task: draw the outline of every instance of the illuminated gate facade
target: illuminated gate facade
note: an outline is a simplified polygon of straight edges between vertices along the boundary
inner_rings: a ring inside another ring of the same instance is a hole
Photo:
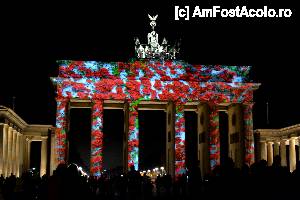
[[[124,169],[125,173],[132,164],[137,170],[139,166],[139,143],[138,110],[145,109],[161,109],[166,111],[167,124],[166,129],[166,171],[174,177],[185,173],[185,125],[184,110],[192,110],[198,112],[198,158],[202,174],[206,174],[220,163],[219,110],[226,111],[228,115],[229,155],[239,168],[244,162],[251,164],[254,160],[254,148],[252,114],[253,100],[253,91],[259,88],[259,84],[247,82],[250,66],[193,65],[175,59],[176,49],[168,49],[167,40],[163,39],[162,46],[158,42],[158,36],[154,30],[156,18],[150,17],[153,32],[148,34],[148,45],[142,45],[136,38],[136,50],[137,58],[127,62],[111,62],[107,63],[92,61],[71,61],[67,60],[59,61],[59,76],[51,79],[57,87],[56,146],[56,164],[67,161],[67,154],[68,110],[73,107],[92,107],[90,173],[98,177],[101,173],[103,157],[102,153],[103,141],[103,109],[123,109],[125,118],[123,152]]]
[[[241,66],[214,66],[192,65],[179,61],[172,60],[168,61],[150,60],[137,60],[127,63],[118,62],[112,63],[106,63],[90,61],[59,61],[59,76],[51,79],[57,87],[57,95],[56,150],[58,163],[66,161],[68,118],[68,109],[74,106],[92,107],[92,117],[91,132],[92,136],[91,147],[91,173],[99,176],[102,167],[103,113],[103,108],[115,108],[124,109],[125,120],[124,143],[124,160],[127,166],[134,165],[138,169],[139,136],[138,123],[138,109],[166,109],[167,123],[166,137],[167,135],[166,156],[167,162],[166,170],[172,174],[180,174],[185,172],[185,131],[184,110],[195,110],[198,114],[198,154],[202,171],[206,172],[220,163],[220,149],[218,115],[218,110],[227,110],[229,118],[229,154],[239,166],[245,161],[250,164],[254,159],[253,130],[252,118],[253,90],[258,88],[259,84],[243,82],[251,67]]]

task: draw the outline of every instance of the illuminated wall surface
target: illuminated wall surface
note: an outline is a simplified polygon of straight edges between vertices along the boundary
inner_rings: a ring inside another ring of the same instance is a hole
[[[58,107],[57,114],[58,160],[62,162],[65,156],[64,150],[66,141],[65,114],[65,104],[61,99],[79,98],[82,99],[92,99],[95,103],[93,111],[92,128],[92,145],[91,172],[96,175],[100,175],[102,159],[103,100],[113,99],[114,100],[127,100],[130,104],[128,147],[128,162],[129,166],[134,165],[138,170],[138,148],[139,144],[138,135],[138,117],[137,106],[140,100],[148,100],[171,101],[175,102],[176,107],[175,122],[175,143],[176,175],[184,173],[185,167],[185,126],[183,104],[189,101],[196,101],[207,102],[211,109],[210,116],[210,162],[212,168],[219,164],[220,152],[218,113],[214,108],[218,103],[238,103],[251,104],[253,99],[253,90],[257,88],[259,84],[253,83],[249,83],[247,79],[250,68],[249,66],[226,66],[216,65],[212,66],[198,65],[192,65],[181,61],[133,60],[127,63],[121,62],[113,62],[107,63],[91,61],[71,61],[66,60],[58,62],[59,66],[59,76],[51,79],[57,86],[57,93]],[[244,117],[249,127],[246,127],[247,134],[252,135],[252,107],[244,111]],[[253,160],[254,151],[252,141],[245,142],[247,147],[246,154],[248,159]]]

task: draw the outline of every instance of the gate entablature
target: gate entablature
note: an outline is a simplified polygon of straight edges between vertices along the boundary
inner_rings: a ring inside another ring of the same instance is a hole
[[[224,66],[202,66],[199,68],[194,68],[187,64],[185,65],[181,61],[179,65],[176,61],[157,61],[149,60],[147,61],[135,61],[125,64],[89,62],[66,61],[61,63],[59,77],[51,79],[57,86],[57,96],[66,98],[93,99],[114,99],[139,101],[143,100],[176,101],[182,102],[195,101],[213,101],[217,103],[231,103],[252,102],[252,91],[258,88],[259,84],[246,82],[250,67]],[[186,65],[195,70],[185,70]],[[155,63],[161,67],[152,67]],[[125,69],[119,66],[130,66]],[[148,67],[153,69],[149,71]],[[163,70],[159,70],[165,67],[167,67]]]

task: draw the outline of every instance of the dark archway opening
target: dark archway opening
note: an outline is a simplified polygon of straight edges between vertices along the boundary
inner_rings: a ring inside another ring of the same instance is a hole
[[[160,167],[165,165],[166,155],[166,112],[160,110],[150,111],[143,110],[138,112],[139,118],[139,169],[144,170],[148,169],[152,169],[156,167]]]
[[[197,113],[193,111],[186,111],[185,114],[185,131],[186,138],[185,136],[186,142],[186,166],[188,169],[189,170],[194,166],[198,166],[198,157],[197,152],[198,154],[197,130]]]
[[[33,141],[31,142],[30,157],[30,169],[36,168],[35,169],[34,171],[39,172],[40,172],[41,153],[41,141]]]
[[[223,165],[225,164],[227,159],[229,155],[229,145],[228,128],[228,116],[224,111],[220,111],[219,114],[219,124],[220,142],[220,164]]]
[[[104,133],[103,140],[103,165],[104,169],[116,169],[122,171],[123,163],[123,144],[124,122],[124,112],[123,110],[111,109],[106,109],[104,110],[103,121],[103,135]]]
[[[91,109],[87,108],[72,108],[70,111],[70,129],[68,135],[69,146],[69,150],[68,159],[69,163],[74,163],[82,167],[83,170],[87,173],[89,173],[90,169],[90,158],[91,152],[90,154],[91,146]]]

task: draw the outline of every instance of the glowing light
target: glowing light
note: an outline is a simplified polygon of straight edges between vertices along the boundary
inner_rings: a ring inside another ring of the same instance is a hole
[[[85,176],[89,177],[87,173],[82,170],[84,169],[80,166],[76,165],[77,166],[77,170],[81,173],[81,176]]]

